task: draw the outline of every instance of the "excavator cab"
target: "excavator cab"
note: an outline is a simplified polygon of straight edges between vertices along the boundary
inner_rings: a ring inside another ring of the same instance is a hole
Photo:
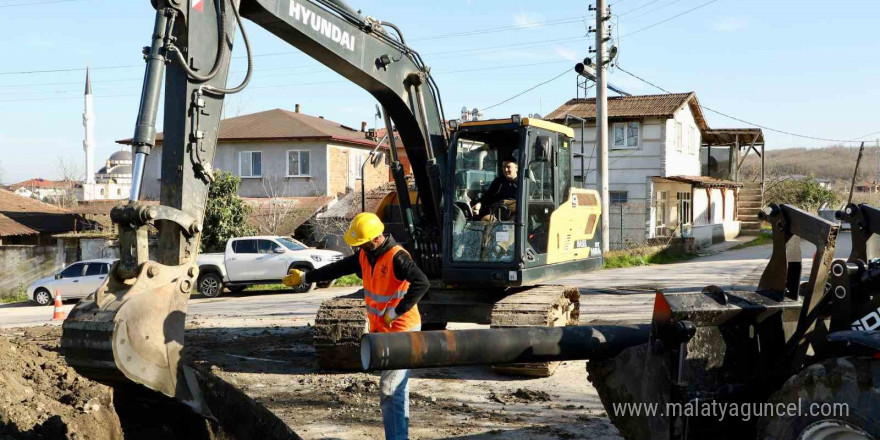
[[[601,210],[597,191],[573,187],[571,143],[574,131],[565,126],[533,118],[521,118],[516,115],[509,119],[464,122],[453,132],[447,160],[449,170],[445,211],[443,280],[447,284],[469,284],[476,283],[507,287],[533,285],[548,279],[601,267],[601,250],[597,227]]]

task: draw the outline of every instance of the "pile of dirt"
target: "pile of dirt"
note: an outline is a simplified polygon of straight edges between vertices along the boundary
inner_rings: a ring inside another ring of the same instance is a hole
[[[45,350],[33,343],[16,338],[0,337],[0,412],[0,438],[29,440],[44,439],[81,439],[98,440],[123,438],[120,423],[114,408],[110,389],[80,376],[55,352]]]
[[[495,402],[504,404],[517,403],[551,402],[551,398],[548,392],[532,390],[525,388],[518,388],[517,391],[499,394],[493,392],[489,394],[488,399]]]

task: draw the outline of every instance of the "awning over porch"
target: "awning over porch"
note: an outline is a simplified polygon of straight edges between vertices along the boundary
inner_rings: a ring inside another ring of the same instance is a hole
[[[655,183],[670,182],[675,182],[689,184],[695,187],[702,188],[738,188],[743,186],[741,183],[708,176],[670,176],[665,178],[659,177],[655,177],[652,179]]]
[[[765,143],[762,130],[758,128],[729,128],[725,129],[709,129],[701,132],[703,150],[701,156],[703,174],[724,179],[741,180],[740,170],[746,158],[752,150],[761,160],[760,178],[762,182],[764,177],[764,163],[763,159]]]

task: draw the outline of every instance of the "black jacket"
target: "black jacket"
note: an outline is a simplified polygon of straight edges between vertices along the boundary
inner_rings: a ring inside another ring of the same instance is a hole
[[[518,189],[518,185],[517,180],[510,180],[504,176],[498,176],[491,184],[487,190],[478,201],[481,203],[481,210],[489,207],[495,203],[504,200],[517,199]]]
[[[371,251],[358,250],[354,254],[343,259],[307,273],[304,278],[304,282],[308,283],[330,281],[346,275],[354,274],[363,279],[360,264],[360,252],[366,252],[368,262],[374,267],[379,257],[398,244],[391,236],[386,236],[385,242],[378,249]],[[398,279],[408,281],[410,285],[406,294],[401,301],[394,309],[397,314],[402,315],[410,310],[425,294],[429,288],[429,280],[406,252],[399,252],[394,256],[393,263],[394,276]]]

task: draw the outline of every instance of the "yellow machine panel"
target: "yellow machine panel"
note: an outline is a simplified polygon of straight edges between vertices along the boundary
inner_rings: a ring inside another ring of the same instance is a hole
[[[590,258],[591,252],[596,252],[590,245],[595,234],[601,213],[601,205],[598,191],[572,187],[570,191],[569,198],[556,209],[550,217],[549,238],[547,253],[547,263],[550,264]]]

